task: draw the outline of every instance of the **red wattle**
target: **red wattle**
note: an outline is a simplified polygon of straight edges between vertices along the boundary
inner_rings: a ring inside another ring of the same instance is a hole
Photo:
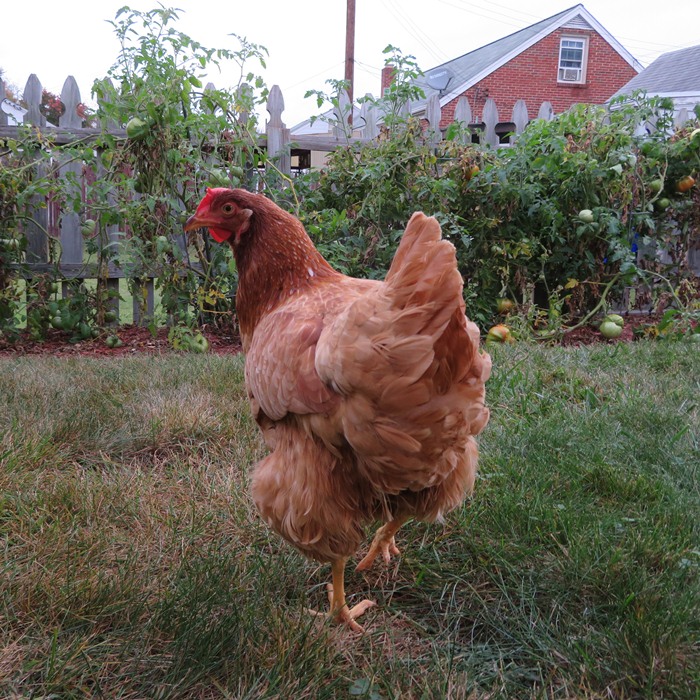
[[[217,242],[221,243],[225,241],[230,237],[232,232],[224,229],[216,228],[209,228],[209,231],[212,236]]]

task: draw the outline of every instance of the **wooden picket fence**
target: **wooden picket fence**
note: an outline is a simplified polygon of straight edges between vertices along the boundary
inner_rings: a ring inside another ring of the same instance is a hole
[[[26,261],[22,271],[30,277],[56,271],[63,280],[107,278],[107,289],[118,290],[120,282],[128,273],[111,263],[106,269],[98,270],[97,265],[86,262],[84,241],[81,232],[79,215],[71,211],[61,211],[57,202],[50,195],[45,199],[35,201],[24,226],[27,240]],[[266,149],[269,160],[284,174],[292,174],[292,150],[327,152],[348,144],[366,142],[379,137],[381,115],[377,108],[364,102],[357,124],[351,125],[349,103],[346,93],[340,96],[340,112],[336,117],[336,125],[325,135],[292,135],[283,120],[284,100],[280,87],[274,86],[270,92],[267,104],[268,118],[264,134],[259,135],[259,146]],[[83,127],[77,109],[82,100],[78,85],[72,75],[66,79],[59,97],[65,108],[57,126],[48,123],[41,113],[42,85],[38,77],[32,73],[27,82],[23,94],[26,107],[23,122],[46,132],[57,145],[65,145],[79,140],[88,143],[106,131],[115,137],[126,138],[126,132],[112,124],[100,124],[93,128]],[[148,276],[136,282],[144,292],[146,306],[140,298],[133,301],[133,318],[136,323],[143,322],[154,314],[154,276]],[[493,100],[489,100],[484,110],[484,124],[481,130],[483,142],[494,145],[499,142],[497,137],[498,112]],[[428,142],[437,144],[441,138],[439,105],[434,99],[428,102],[426,137]],[[513,114],[515,134],[522,132],[529,119],[526,105],[520,100]],[[69,162],[59,166],[59,178],[72,173],[78,183],[86,176],[79,162]],[[9,124],[8,115],[0,109],[0,138],[15,138],[20,127]],[[465,98],[458,107],[455,119],[470,125],[472,112]],[[61,258],[57,266],[50,262],[49,243],[51,239],[60,242]],[[538,117],[552,119],[553,113],[550,104],[546,103],[538,110]],[[106,234],[112,243],[118,242],[117,226],[107,228]],[[4,84],[0,80],[0,96],[5,94]],[[115,299],[111,307],[118,312],[118,303]],[[68,294],[68,285],[64,282],[63,293]],[[404,111],[407,115],[411,105],[404,105]],[[99,171],[91,175],[99,178]],[[180,243],[185,246],[184,236]]]
[[[327,134],[293,135],[283,121],[284,101],[280,88],[276,85],[271,89],[266,107],[269,114],[264,134],[259,135],[259,146],[266,149],[268,158],[280,172],[292,174],[292,150],[327,152],[349,144],[367,142],[378,138],[383,114],[368,101],[363,103],[358,117],[351,118],[352,111],[346,94],[341,95],[333,126]],[[48,242],[45,232],[60,243],[62,254],[58,271],[64,279],[93,279],[105,273],[86,263],[84,257],[84,245],[78,213],[60,211],[56,202],[49,196],[46,201],[36,201],[26,224],[27,248],[25,269],[31,275],[45,273],[50,269]],[[532,113],[523,99],[517,102],[507,120],[503,120],[495,101],[489,97],[483,107],[479,124],[473,122],[471,105],[466,97],[461,97],[456,106],[453,120],[468,128],[461,131],[462,138],[497,148],[518,138],[532,118],[550,120],[555,116],[550,102],[543,103]],[[81,139],[88,143],[107,131],[114,136],[124,138],[127,133],[111,124],[102,124],[94,128],[84,128],[76,110],[81,101],[80,92],[74,77],[68,76],[59,97],[65,108],[57,126],[48,124],[40,112],[42,86],[36,75],[31,75],[23,92],[27,111],[23,118],[23,122],[50,133],[52,141],[61,146]],[[443,139],[441,108],[436,94],[427,101],[424,115],[425,141],[436,146]],[[146,299],[146,317],[152,317],[154,310],[154,279],[150,276],[139,281]],[[16,137],[19,127],[8,123],[8,116],[0,109],[0,139]],[[111,264],[106,272],[108,289],[117,289],[126,272]],[[60,166],[59,175],[73,173],[79,182],[82,176],[80,163],[71,162]],[[134,322],[144,322],[142,303],[134,299]],[[676,121],[681,124],[688,120],[687,112],[681,111]],[[116,226],[106,232],[112,240],[117,241]],[[5,95],[4,84],[0,79],[0,97]],[[410,103],[402,107],[405,115],[410,113]],[[654,125],[639,125],[648,129]],[[112,308],[118,311],[116,301]],[[64,283],[64,295],[68,289]]]

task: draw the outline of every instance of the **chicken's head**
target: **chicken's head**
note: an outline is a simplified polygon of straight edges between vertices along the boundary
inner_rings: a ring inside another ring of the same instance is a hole
[[[238,199],[236,190],[225,188],[208,188],[195,213],[187,220],[184,229],[188,231],[204,227],[208,228],[214,239],[219,242],[228,241],[235,244],[239,243],[241,235],[247,231],[250,225],[250,219],[253,213],[251,209],[243,207]]]

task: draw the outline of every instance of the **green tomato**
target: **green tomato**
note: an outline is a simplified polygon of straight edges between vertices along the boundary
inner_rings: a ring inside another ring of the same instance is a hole
[[[199,353],[206,353],[209,347],[208,341],[201,333],[197,333],[190,341],[189,346],[192,351]]]
[[[109,310],[104,313],[104,321],[107,323],[112,323],[116,321],[117,319],[117,315],[116,311],[112,310]]]
[[[91,219],[86,219],[81,225],[80,229],[82,234],[85,238],[92,236],[95,232],[96,228],[96,224],[95,220]]]
[[[209,177],[208,181],[211,186],[218,187],[222,187],[226,188],[231,187],[231,181],[229,177],[226,172],[221,169],[217,168],[212,168]]]
[[[61,317],[62,319],[62,328],[65,330],[72,330],[77,326],[79,321],[77,317],[73,316],[73,314],[64,312]]]
[[[657,193],[663,189],[664,181],[660,178],[654,180],[649,183],[649,190],[653,193]]]
[[[109,348],[116,348],[122,346],[123,344],[122,340],[116,335],[111,335],[106,338],[105,343]]]
[[[594,217],[593,212],[589,209],[584,209],[579,212],[578,217],[581,221],[587,223],[591,223],[594,221]]]
[[[616,314],[608,314],[605,318],[603,322],[611,322],[621,327],[625,326],[624,325],[624,319],[620,315]]]
[[[134,117],[126,124],[126,131],[128,138],[135,140],[141,140],[147,135],[150,130],[150,125],[138,117]]]
[[[600,331],[603,336],[608,339],[614,339],[619,337],[622,333],[623,328],[612,321],[606,320],[600,325]]]

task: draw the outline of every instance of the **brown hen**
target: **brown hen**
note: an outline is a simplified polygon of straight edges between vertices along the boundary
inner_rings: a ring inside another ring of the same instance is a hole
[[[489,356],[479,351],[479,330],[466,317],[454,247],[442,238],[437,220],[417,212],[410,220],[384,282],[351,278],[332,269],[315,247],[300,222],[264,196],[241,190],[209,189],[185,230],[207,227],[216,240],[229,242],[234,252],[239,276],[236,306],[246,358],[245,377],[251,408],[270,452],[252,471],[252,495],[261,513],[271,527],[307,556],[331,564],[333,584],[329,588],[331,617],[361,631],[355,619],[374,603],[364,600],[350,610],[345,602],[344,566],[363,541],[363,525],[374,520],[383,522],[358,569],[367,569],[379,553],[387,561],[399,552],[393,535],[410,518],[433,522],[459,505],[474,486],[478,451],[474,437],[485,427],[490,414],[484,403],[484,385],[492,368]]]

